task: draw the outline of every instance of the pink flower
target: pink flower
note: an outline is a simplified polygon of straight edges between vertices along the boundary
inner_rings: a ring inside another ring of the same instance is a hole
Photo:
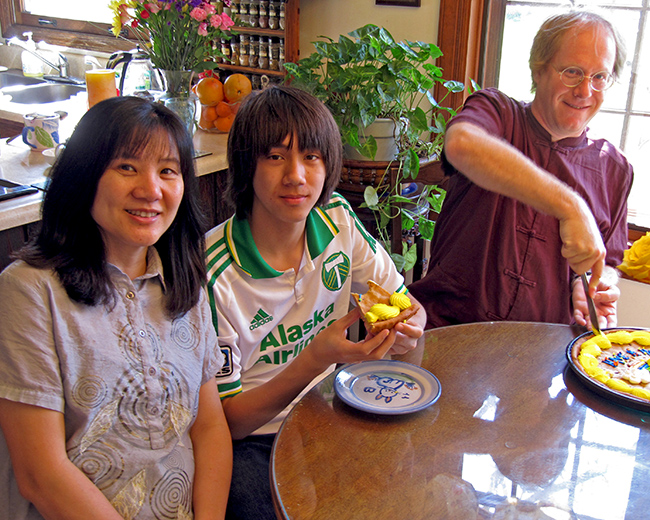
[[[222,19],[221,29],[222,27],[222,29],[227,31],[230,27],[234,26],[234,21],[231,19],[229,15],[225,13],[221,15]]]
[[[210,16],[210,25],[215,28],[219,29],[222,23],[222,16],[217,14],[215,14]]]
[[[159,12],[161,8],[156,4],[151,3],[147,3],[143,5],[151,14],[155,14]]]
[[[200,22],[201,22],[206,19],[207,15],[206,11],[202,8],[196,7],[190,12],[190,16],[194,19]]]
[[[216,13],[216,9],[212,4],[208,3],[204,3],[202,7],[203,7],[208,14],[214,14]]]
[[[207,29],[208,25],[206,22],[201,22],[199,25],[198,29],[197,31],[199,35],[204,36],[204,37],[208,35]]]
[[[120,4],[118,8],[120,20],[120,23],[123,25],[127,23],[131,18],[131,17],[127,11],[128,6],[125,4]]]

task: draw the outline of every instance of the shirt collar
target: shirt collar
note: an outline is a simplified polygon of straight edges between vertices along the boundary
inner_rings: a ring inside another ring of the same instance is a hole
[[[226,222],[224,231],[226,246],[235,263],[253,278],[257,279],[278,277],[284,274],[270,267],[260,254],[254,242],[249,224],[248,219],[239,219],[235,216]],[[339,232],[339,229],[323,209],[315,206],[308,215],[306,221],[306,244],[309,255],[313,259],[320,255]]]
[[[576,137],[569,137],[559,140],[554,143],[552,141],[551,135],[541,124],[535,117],[531,107],[533,103],[526,103],[526,112],[527,118],[536,135],[543,140],[564,148],[576,148],[585,145],[588,137],[586,136],[588,128],[583,131],[582,134]]]
[[[146,280],[155,278],[159,279],[164,293],[166,289],[164,278],[162,262],[156,247],[150,246],[147,251],[147,267],[145,273],[133,280],[133,282]],[[118,267],[112,264],[109,264],[109,268],[117,272],[122,276],[127,276]]]

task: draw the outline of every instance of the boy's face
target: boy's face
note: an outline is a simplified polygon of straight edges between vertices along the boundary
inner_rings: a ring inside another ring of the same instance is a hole
[[[318,200],[322,192],[326,176],[326,168],[320,150],[298,150],[296,137],[289,148],[290,139],[288,135],[280,146],[272,148],[268,154],[258,159],[253,180],[254,197],[251,217],[258,223],[268,226],[281,227],[288,224],[297,224],[304,225],[307,216]]]

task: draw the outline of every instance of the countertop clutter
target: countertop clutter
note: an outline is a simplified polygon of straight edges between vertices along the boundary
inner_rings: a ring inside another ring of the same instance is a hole
[[[15,138],[3,139],[0,143],[0,178],[20,184],[42,186],[47,177],[48,171],[54,160],[53,149],[42,152],[32,152],[28,146],[24,143],[19,135]],[[60,131],[61,143],[73,132],[76,123],[86,110],[86,94],[84,92],[65,101],[44,105],[18,105],[0,96],[0,119],[22,122],[24,113],[61,110],[68,114],[61,122]],[[194,136],[195,149],[208,155],[201,155],[196,159],[197,175],[200,176],[227,169],[226,150],[228,134],[204,132],[198,128]],[[23,196],[0,202],[0,231],[27,224],[40,220],[40,207],[43,191],[37,193]]]

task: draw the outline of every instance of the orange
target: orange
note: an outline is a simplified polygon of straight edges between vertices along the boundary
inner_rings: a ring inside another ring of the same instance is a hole
[[[233,112],[231,105],[224,101],[221,101],[216,107],[216,112],[217,116],[221,117],[225,117],[231,115]]]
[[[224,86],[217,78],[211,77],[205,77],[198,82],[196,86],[196,93],[202,105],[214,106],[223,100],[224,94]]]
[[[224,96],[228,102],[233,103],[241,100],[252,92],[252,86],[250,81],[244,74],[236,73],[227,77],[223,84]]]
[[[218,116],[217,106],[210,106],[202,105],[202,110],[201,117],[207,119],[205,120],[214,121]]]
[[[215,127],[214,123],[217,118],[216,107],[202,105],[201,109],[201,113],[199,123],[199,127],[205,130],[211,129]]]
[[[229,132],[235,118],[234,113],[230,115],[225,117],[218,117],[215,122],[215,126],[219,131],[224,132]]]

